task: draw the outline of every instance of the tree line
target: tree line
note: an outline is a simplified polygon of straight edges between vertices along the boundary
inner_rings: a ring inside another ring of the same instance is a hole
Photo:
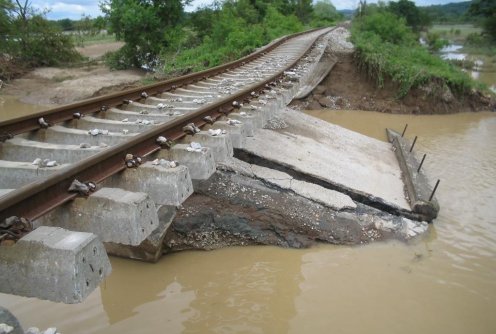
[[[185,13],[184,8],[191,0],[105,0],[100,6],[108,21],[110,31],[116,34],[117,39],[123,40],[126,44],[122,49],[109,57],[109,64],[115,68],[137,67],[142,66],[148,68],[163,69],[167,72],[182,72],[200,69],[237,58],[281,35],[300,31],[307,27],[330,25],[342,18],[330,0],[320,0],[313,4],[311,0],[234,0],[216,1],[211,5],[200,8],[192,13]]]

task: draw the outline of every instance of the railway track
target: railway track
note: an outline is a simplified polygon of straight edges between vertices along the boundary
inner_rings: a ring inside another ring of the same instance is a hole
[[[0,196],[0,221],[13,217],[34,221],[58,207],[82,195],[88,195],[92,188],[128,168],[152,163],[158,165],[165,163],[158,151],[168,151],[176,143],[188,144],[201,138],[222,137],[229,131],[234,146],[242,146],[243,136],[253,135],[253,129],[261,125],[267,118],[265,106],[290,89],[292,83],[305,69],[303,65],[294,68],[298,61],[307,53],[318,38],[330,30],[326,29],[307,32],[280,39],[255,53],[237,61],[202,72],[128,91],[88,100],[0,123]],[[72,186],[74,191],[68,191],[76,179],[87,185]],[[222,159],[220,153],[214,148],[212,152],[216,159]]]

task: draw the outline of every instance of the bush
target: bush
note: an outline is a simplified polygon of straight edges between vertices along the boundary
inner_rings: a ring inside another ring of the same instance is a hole
[[[280,36],[300,31],[304,28],[302,24],[295,15],[284,16],[273,6],[264,7],[264,16],[260,20],[254,8],[249,6],[249,2],[239,2],[240,9],[235,4],[227,2],[221,10],[215,13],[208,12],[209,17],[216,17],[209,28],[211,34],[203,37],[202,43],[190,43],[181,47],[163,49],[160,57],[164,65],[163,70],[166,73],[182,74],[191,71],[197,71],[237,59],[252,52],[257,48]],[[250,15],[242,15],[244,13]]]
[[[353,29],[357,32],[369,32],[379,37],[382,42],[386,42],[396,44],[412,45],[416,43],[416,38],[411,29],[406,26],[406,21],[389,12],[374,12],[373,14],[366,16],[359,20],[354,22]]]
[[[431,51],[438,51],[442,49],[444,47],[449,45],[450,43],[447,39],[442,39],[439,33],[433,32],[428,32],[426,36],[426,42],[428,46]]]
[[[376,13],[353,24],[352,31],[352,39],[356,48],[356,58],[359,64],[369,75],[377,80],[377,84],[382,87],[386,79],[390,79],[399,85],[398,97],[403,97],[412,89],[432,82],[444,84],[454,92],[463,93],[474,87],[475,83],[465,73],[436,56],[430,54],[428,50],[422,47],[413,39],[412,34],[405,25],[404,21],[390,16],[385,13]]]

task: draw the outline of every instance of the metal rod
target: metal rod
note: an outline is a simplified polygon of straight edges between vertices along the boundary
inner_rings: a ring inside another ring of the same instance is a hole
[[[419,173],[426,157],[426,154],[424,154],[420,164],[418,168],[417,173]]]
[[[401,137],[404,137],[404,135],[408,127],[408,122],[405,126],[403,131]]]
[[[415,137],[409,152],[413,152],[412,151],[416,143],[418,137],[416,135]]]
[[[440,182],[440,180],[438,179],[433,190],[429,199],[429,201],[432,201],[432,199],[437,189]]]

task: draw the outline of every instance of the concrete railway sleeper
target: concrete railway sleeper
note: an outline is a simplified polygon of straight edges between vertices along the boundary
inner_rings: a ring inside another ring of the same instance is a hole
[[[253,136],[256,129],[262,126],[276,107],[289,103],[297,88],[286,73],[309,51],[318,37],[330,31],[326,29],[285,38],[253,55],[226,66],[139,89],[81,102],[17,120],[0,123],[1,139],[5,142],[0,145],[0,205],[1,237],[6,239],[15,230],[18,234],[9,240],[15,240],[24,235],[15,245],[0,246],[1,292],[17,294],[71,303],[82,301],[111,270],[106,253],[154,262],[162,255],[163,239],[179,205],[193,193],[193,183],[208,179],[215,172],[217,163],[227,161],[233,154],[233,148],[242,148],[246,136]],[[50,263],[61,259],[65,260],[58,270],[50,271]],[[46,287],[42,293],[37,287],[42,278]],[[136,168],[126,168],[128,155]],[[81,192],[77,187],[98,186]],[[34,274],[22,277],[21,273],[27,270]],[[186,131],[192,122],[193,132]]]
[[[10,244],[30,230],[35,228],[13,245],[0,247],[0,291],[72,303],[82,301],[111,270],[107,254],[154,262],[166,251],[188,248],[192,244],[208,249],[193,215],[184,215],[183,206],[190,207],[193,198],[207,194],[232,210],[238,210],[230,200],[229,189],[261,191],[261,201],[273,197],[287,204],[288,210],[272,217],[294,218],[295,231],[305,231],[316,240],[356,242],[380,238],[381,233],[410,237],[426,230],[426,224],[405,218],[413,216],[397,181],[393,200],[386,195],[385,205],[402,209],[375,208],[344,192],[330,189],[325,182],[317,182],[302,168],[300,181],[294,175],[244,162],[233,158],[234,150],[244,150],[292,168],[293,161],[285,161],[285,155],[301,160],[291,149],[306,142],[289,142],[300,135],[261,129],[275,119],[308,80],[323,56],[327,44],[320,42],[334,29],[326,29],[283,39],[258,53],[223,67],[130,91],[59,108],[14,122],[0,123],[4,141],[0,146],[0,220],[0,236]],[[309,224],[310,215],[298,215],[295,203],[305,203],[305,211],[317,210],[333,221],[329,226]],[[391,148],[359,139],[353,145],[371,147],[395,159]],[[236,240],[238,234],[225,230],[226,244],[245,244],[246,239]],[[416,194],[416,205],[428,214],[438,213],[425,209],[423,192]],[[398,172],[381,165],[374,173],[381,177]],[[280,152],[261,154],[257,149],[278,144]],[[259,198],[240,197],[240,201],[254,208]],[[253,242],[258,243],[258,235],[248,223],[246,230]],[[42,292],[26,286],[36,286],[42,277],[47,288]],[[334,144],[339,148],[350,146],[349,134],[344,133],[345,141]],[[329,132],[315,127],[316,136],[323,141]],[[64,261],[57,271],[49,271],[51,261]],[[266,204],[269,212],[281,210],[269,200]],[[309,243],[297,237],[295,246]],[[274,195],[273,187],[284,190],[280,195]],[[350,180],[345,177],[340,180],[345,188]],[[27,271],[34,273],[24,278],[19,273]],[[222,223],[215,229],[230,228]],[[347,225],[354,233],[344,232]],[[18,234],[9,233],[12,226]],[[269,138],[257,143],[260,137]],[[37,254],[30,260],[33,250]]]

